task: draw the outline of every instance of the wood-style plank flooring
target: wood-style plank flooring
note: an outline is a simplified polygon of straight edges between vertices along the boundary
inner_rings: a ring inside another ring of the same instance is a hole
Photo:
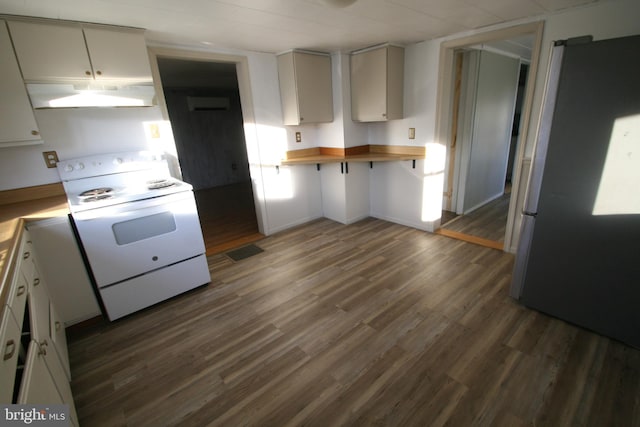
[[[265,237],[259,233],[256,217],[253,194],[250,182],[245,182],[194,191],[198,209],[207,255],[213,255],[260,239]]]
[[[504,240],[510,197],[510,193],[505,193],[504,195],[494,200],[472,212],[467,214],[458,216],[442,225],[442,228],[448,230],[502,243]]]
[[[518,305],[507,295],[513,261],[510,254],[372,218],[347,226],[322,219],[256,242],[265,252],[235,263],[223,254],[210,257],[211,284],[110,324],[99,324],[69,337],[73,394],[82,426],[505,426],[640,426],[640,351]]]

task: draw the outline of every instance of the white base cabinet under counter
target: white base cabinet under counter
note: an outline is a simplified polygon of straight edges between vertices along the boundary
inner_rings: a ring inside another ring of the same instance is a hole
[[[39,343],[35,341],[31,341],[28,347],[25,366],[25,371],[19,395],[16,404],[28,404],[41,405],[64,404],[69,405],[70,426],[78,426],[79,424],[71,392],[70,386],[65,381],[65,377],[60,371],[59,363],[49,349],[45,341]]]
[[[27,223],[27,228],[33,240],[34,249],[38,256],[38,265],[43,276],[47,278],[47,283],[51,299],[63,328],[84,321],[93,317],[101,316],[101,312],[79,249],[71,227],[70,220],[66,215]]]
[[[13,259],[9,276],[3,286],[8,286],[6,303],[3,307],[0,328],[0,339],[3,356],[0,365],[0,404],[37,404],[41,405],[64,404],[69,406],[70,425],[78,426],[78,421],[70,385],[70,369],[64,328],[58,318],[55,307],[50,298],[45,278],[40,272],[32,238],[26,228],[22,233],[21,241],[15,253],[7,255],[7,259]]]

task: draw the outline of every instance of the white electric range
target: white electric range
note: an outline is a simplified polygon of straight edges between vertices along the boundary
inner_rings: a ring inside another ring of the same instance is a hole
[[[210,282],[210,277],[196,204],[191,185],[171,177],[167,161],[163,153],[132,151],[90,156],[60,161],[57,166],[66,194],[77,239],[103,311],[110,320],[114,320],[194,288]]]

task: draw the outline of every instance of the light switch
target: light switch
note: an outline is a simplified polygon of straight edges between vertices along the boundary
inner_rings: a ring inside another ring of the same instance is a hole
[[[58,156],[56,151],[45,151],[47,152],[43,152],[43,155],[47,168],[55,168],[57,163],[59,162]]]
[[[409,128],[409,139],[415,139],[415,128]]]

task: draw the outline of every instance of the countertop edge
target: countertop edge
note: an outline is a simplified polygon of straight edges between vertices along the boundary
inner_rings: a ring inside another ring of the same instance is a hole
[[[31,222],[68,215],[69,211],[66,196],[57,195],[43,198],[2,205],[2,212],[0,216],[0,316],[4,315],[4,311],[8,301],[11,282],[15,274],[15,262],[26,225]]]

